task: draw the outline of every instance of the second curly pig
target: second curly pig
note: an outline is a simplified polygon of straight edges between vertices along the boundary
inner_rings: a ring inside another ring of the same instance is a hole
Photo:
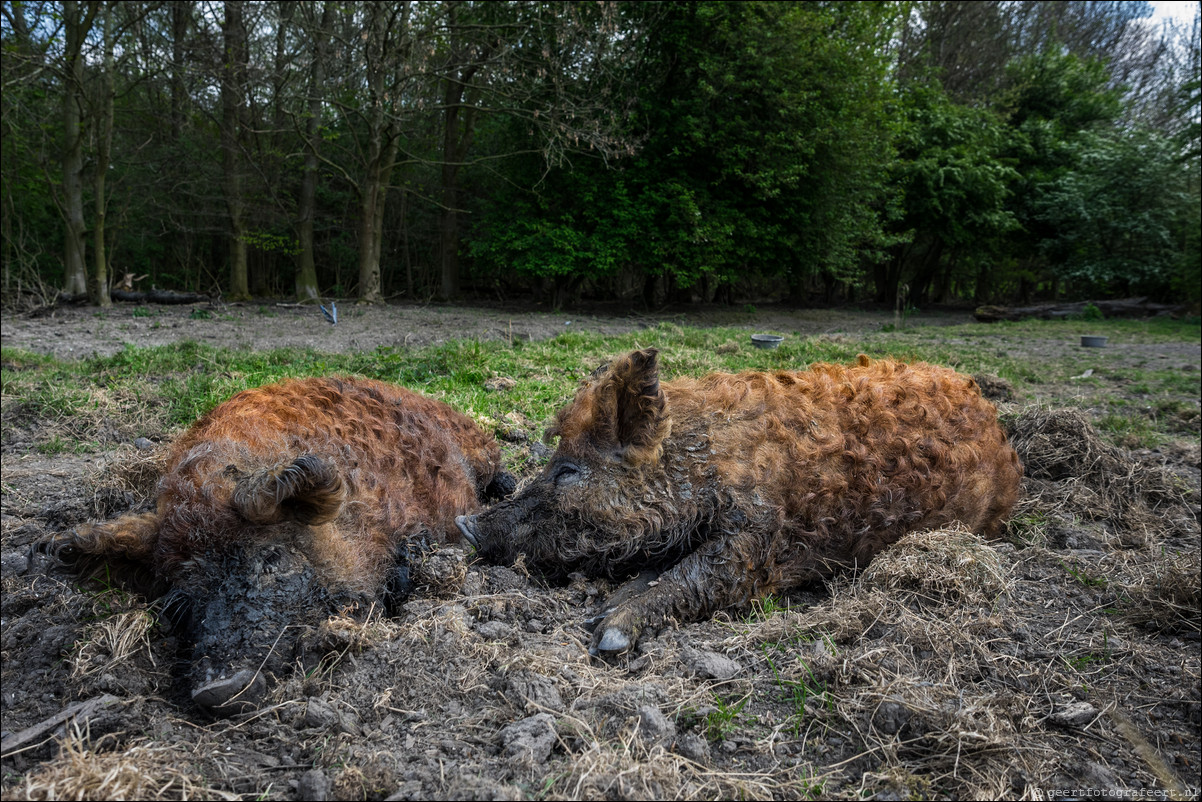
[[[656,583],[636,580],[620,591],[596,630],[591,651],[611,655],[634,647],[641,633],[657,629],[669,618],[689,622],[848,568],[861,567],[905,533],[959,522],[988,537],[999,534],[1017,498],[1023,468],[997,421],[995,407],[982,398],[973,380],[944,367],[862,358],[853,366],[818,364],[807,371],[722,374],[660,382],[656,350],[646,349],[623,356],[586,378],[549,433],[560,441],[545,471],[513,497],[479,514],[456,519],[461,530],[487,560],[510,563],[523,554],[527,565],[559,577],[574,571],[617,578],[649,570],[661,572]]]

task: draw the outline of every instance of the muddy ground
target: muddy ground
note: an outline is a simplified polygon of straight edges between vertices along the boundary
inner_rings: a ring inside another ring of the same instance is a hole
[[[1128,451],[1102,443],[1081,416],[1056,411],[1056,392],[1067,403],[1074,388],[1048,385],[1037,408],[1027,398],[999,404],[1028,467],[1025,491],[1007,542],[989,543],[955,529],[908,537],[860,574],[768,604],[667,630],[613,664],[588,658],[585,620],[595,613],[610,587],[581,578],[555,588],[513,569],[479,566],[457,549],[446,549],[426,569],[427,586],[396,619],[332,620],[323,635],[335,652],[316,672],[282,678],[264,711],[214,722],[192,708],[179,668],[187,653],[138,599],[116,588],[85,586],[25,551],[39,538],[138,504],[153,484],[148,455],[129,445],[90,455],[43,455],[18,438],[4,437],[0,523],[2,537],[3,795],[8,798],[467,799],[590,798],[1046,798],[1050,796],[1197,798],[1202,706],[1199,628],[1200,478],[1197,415],[1183,422],[1180,439],[1157,451]],[[455,337],[543,338],[571,328],[615,333],[653,325],[659,318],[614,312],[596,315],[439,307],[341,308],[339,326],[328,327],[313,310],[263,305],[155,309],[153,315],[73,309],[42,317],[3,315],[3,344],[70,357],[185,339],[238,347],[308,346],[330,351],[426,345]],[[890,320],[873,312],[712,310],[677,322],[857,336]],[[1198,370],[1199,347],[1170,344],[1113,352],[1110,357]],[[507,447],[524,465],[540,462],[517,435]],[[967,313],[928,314],[924,325],[968,322]],[[1039,342],[1014,342],[1006,347],[1038,357]],[[538,442],[538,424],[525,420],[529,442]],[[30,424],[5,417],[5,430]]]

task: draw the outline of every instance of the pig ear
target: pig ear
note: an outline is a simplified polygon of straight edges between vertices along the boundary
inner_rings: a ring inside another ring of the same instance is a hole
[[[304,455],[291,462],[287,462],[243,476],[236,481],[231,504],[245,519],[258,524],[270,524],[292,521],[313,525],[326,523],[336,518],[340,511],[346,495],[345,485],[340,475],[326,460],[314,455]]]
[[[670,432],[671,420],[667,413],[665,396],[660,386],[656,349],[646,349],[633,352],[613,365],[611,372],[616,392],[616,434],[619,445],[624,449],[623,457],[626,464],[637,465],[658,460],[662,453],[662,444]]]

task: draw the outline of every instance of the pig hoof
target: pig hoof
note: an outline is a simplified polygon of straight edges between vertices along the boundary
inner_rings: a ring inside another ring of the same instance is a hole
[[[608,627],[604,631],[599,641],[596,646],[596,654],[609,655],[615,654],[629,650],[631,646],[630,638],[619,629],[615,627]]]
[[[228,715],[250,711],[258,707],[266,693],[266,681],[262,674],[245,668],[230,677],[213,680],[196,687],[192,693],[192,699],[199,706],[219,715]]]

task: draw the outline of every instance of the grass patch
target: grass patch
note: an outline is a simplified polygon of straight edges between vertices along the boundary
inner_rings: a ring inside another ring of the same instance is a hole
[[[761,648],[763,656],[772,673],[773,679],[780,693],[780,699],[791,708],[789,731],[795,736],[800,735],[805,722],[807,702],[816,702],[830,712],[834,706],[833,700],[828,691],[827,683],[818,679],[809,665],[798,658],[800,665],[804,672],[796,679],[784,677],[770,654],[774,649],[786,653],[790,650],[790,646],[778,642],[763,644]]]
[[[1106,587],[1109,583],[1105,577],[1094,576],[1081,569],[1075,568],[1067,564],[1063,561],[1060,561],[1061,566],[1081,585],[1087,587]]]
[[[934,327],[917,326],[898,331],[805,336],[785,331],[783,345],[770,351],[751,348],[744,328],[693,328],[669,322],[628,334],[604,335],[573,331],[543,341],[456,341],[417,350],[382,347],[362,353],[336,354],[294,348],[265,351],[218,348],[191,342],[148,348],[130,346],[115,355],[71,361],[3,348],[3,390],[5,418],[27,419],[51,453],[86,450],[143,436],[162,439],[185,426],[240,390],[292,377],[351,374],[400,384],[446,401],[491,428],[512,412],[540,423],[571,398],[577,383],[600,364],[626,350],[651,346],[660,348],[663,378],[719,371],[800,370],[816,362],[852,362],[860,353],[945,364],[970,374],[987,372],[1009,380],[1022,396],[1047,383],[1067,382],[1082,372],[1081,353],[1068,346],[1035,361],[1014,345],[1033,340],[1070,343],[1084,327],[1122,342],[1198,341],[1198,323],[1156,319],[1147,321],[1038,321]],[[1161,367],[1125,370],[1149,413],[1133,416],[1103,400],[1113,414],[1102,426],[1120,444],[1160,445],[1166,437],[1197,430],[1196,374]],[[1114,372],[1099,364],[1096,377],[1072,384],[1075,389],[1093,389],[1101,401]],[[492,390],[486,383],[501,378],[514,380],[511,390]],[[1092,400],[1083,396],[1076,402],[1087,406]]]
[[[746,696],[739,700],[725,700],[715,693],[714,700],[714,707],[706,715],[703,728],[705,737],[712,742],[722,742],[738,728],[738,719],[750,696]]]

